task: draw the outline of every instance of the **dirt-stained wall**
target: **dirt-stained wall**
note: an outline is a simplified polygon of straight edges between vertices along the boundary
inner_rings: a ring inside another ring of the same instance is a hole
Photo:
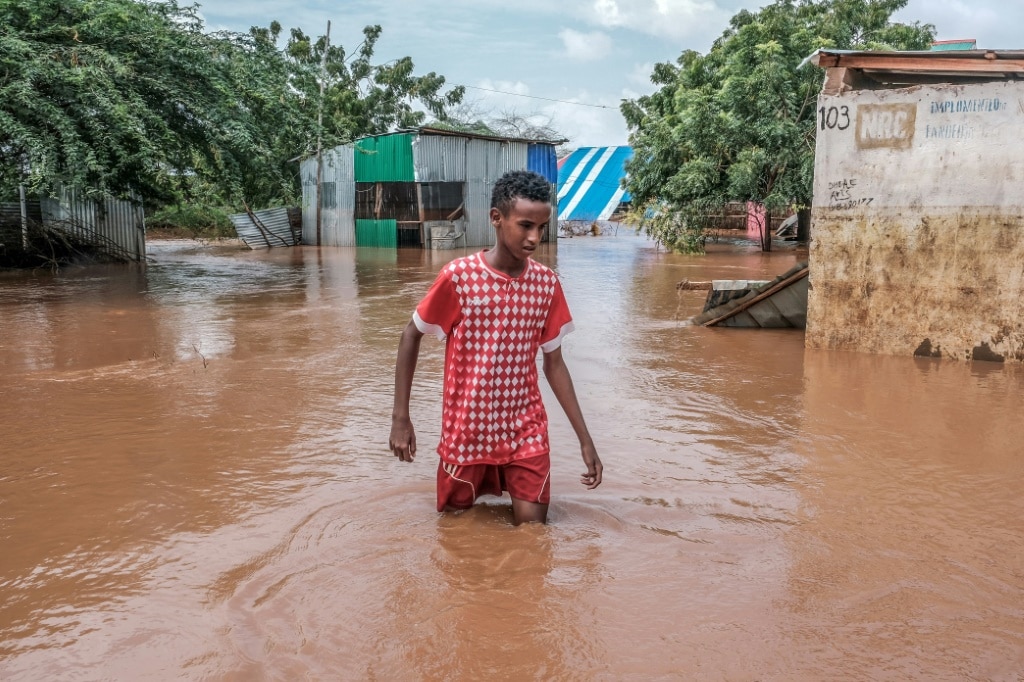
[[[891,90],[857,90],[819,98],[807,337],[807,346],[888,354],[1024,362],[1024,83],[992,83],[963,85],[933,85]]]

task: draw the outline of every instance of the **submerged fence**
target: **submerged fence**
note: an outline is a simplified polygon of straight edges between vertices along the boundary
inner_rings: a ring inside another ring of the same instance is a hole
[[[122,262],[137,262],[145,259],[145,229],[143,209],[140,202],[110,198],[96,199],[85,198],[73,189],[62,189],[56,197],[35,198],[22,194],[19,202],[0,203],[0,259],[16,263],[34,252],[44,252],[56,248]]]

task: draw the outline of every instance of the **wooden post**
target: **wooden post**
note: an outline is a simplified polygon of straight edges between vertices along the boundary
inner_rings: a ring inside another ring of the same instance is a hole
[[[427,243],[425,225],[425,210],[423,204],[422,187],[422,183],[416,183],[417,205],[420,224],[421,243],[421,247],[425,247]]]
[[[811,208],[803,208],[798,211],[797,237],[797,241],[801,243],[807,243],[810,241],[811,219]]]

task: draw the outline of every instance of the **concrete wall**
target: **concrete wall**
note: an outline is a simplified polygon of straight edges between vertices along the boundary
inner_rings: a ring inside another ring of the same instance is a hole
[[[1024,83],[989,82],[964,85],[932,85],[890,90],[860,90],[819,97],[807,337],[807,347],[951,358],[1024,361],[1024,133]]]

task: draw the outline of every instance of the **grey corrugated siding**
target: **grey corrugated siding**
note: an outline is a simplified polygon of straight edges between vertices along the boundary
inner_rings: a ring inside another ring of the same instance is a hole
[[[437,135],[418,135],[412,141],[415,178],[417,182],[464,182],[467,178],[466,160],[467,148],[467,138]]]
[[[21,252],[22,248],[22,219],[20,203],[0,204],[0,257],[5,253]]]
[[[109,198],[98,200],[80,198],[76,190],[64,188],[59,193],[59,198],[42,198],[41,205],[43,222],[46,227],[59,230],[87,243],[92,244],[113,258],[135,261],[145,260],[145,232],[143,210],[139,203]]]
[[[99,218],[101,232],[109,236],[120,246],[134,255],[135,260],[141,260],[145,258],[144,219],[144,211],[141,205],[126,201],[107,198],[101,203],[103,209]]]
[[[31,236],[42,221],[41,202],[37,197],[26,197],[25,205],[27,224],[23,225],[22,206],[21,202],[15,202],[0,204],[0,259],[23,252],[25,247],[24,236]],[[28,234],[23,236],[23,227],[27,229]]]
[[[528,166],[528,144],[521,142],[509,142],[501,144],[501,171],[494,179],[508,171],[517,170],[525,170]]]
[[[493,229],[490,223],[489,214],[491,193],[495,180],[503,174],[501,143],[496,141],[469,139],[467,146],[467,181],[465,198],[466,204],[466,247],[480,247],[493,245],[494,240]]]
[[[317,161],[315,157],[303,159],[300,164],[300,174],[302,189],[302,199],[301,203],[302,217],[302,243],[308,245],[316,245],[316,199]]]
[[[355,246],[355,180],[353,148],[347,144],[324,152],[323,174],[322,180],[325,188],[324,207],[321,212],[321,246]],[[303,191],[302,214],[302,244],[316,245],[317,181],[317,160],[315,156],[302,161],[300,168]]]
[[[493,185],[485,180],[478,179],[467,181],[465,191],[465,213],[466,247],[482,247],[491,246],[494,242],[493,228],[489,220],[490,198]]]
[[[293,234],[287,208],[275,208],[253,212],[259,222],[259,226],[247,213],[237,214],[229,216],[239,236],[250,248],[254,249],[293,246],[298,243],[298,235]]]

